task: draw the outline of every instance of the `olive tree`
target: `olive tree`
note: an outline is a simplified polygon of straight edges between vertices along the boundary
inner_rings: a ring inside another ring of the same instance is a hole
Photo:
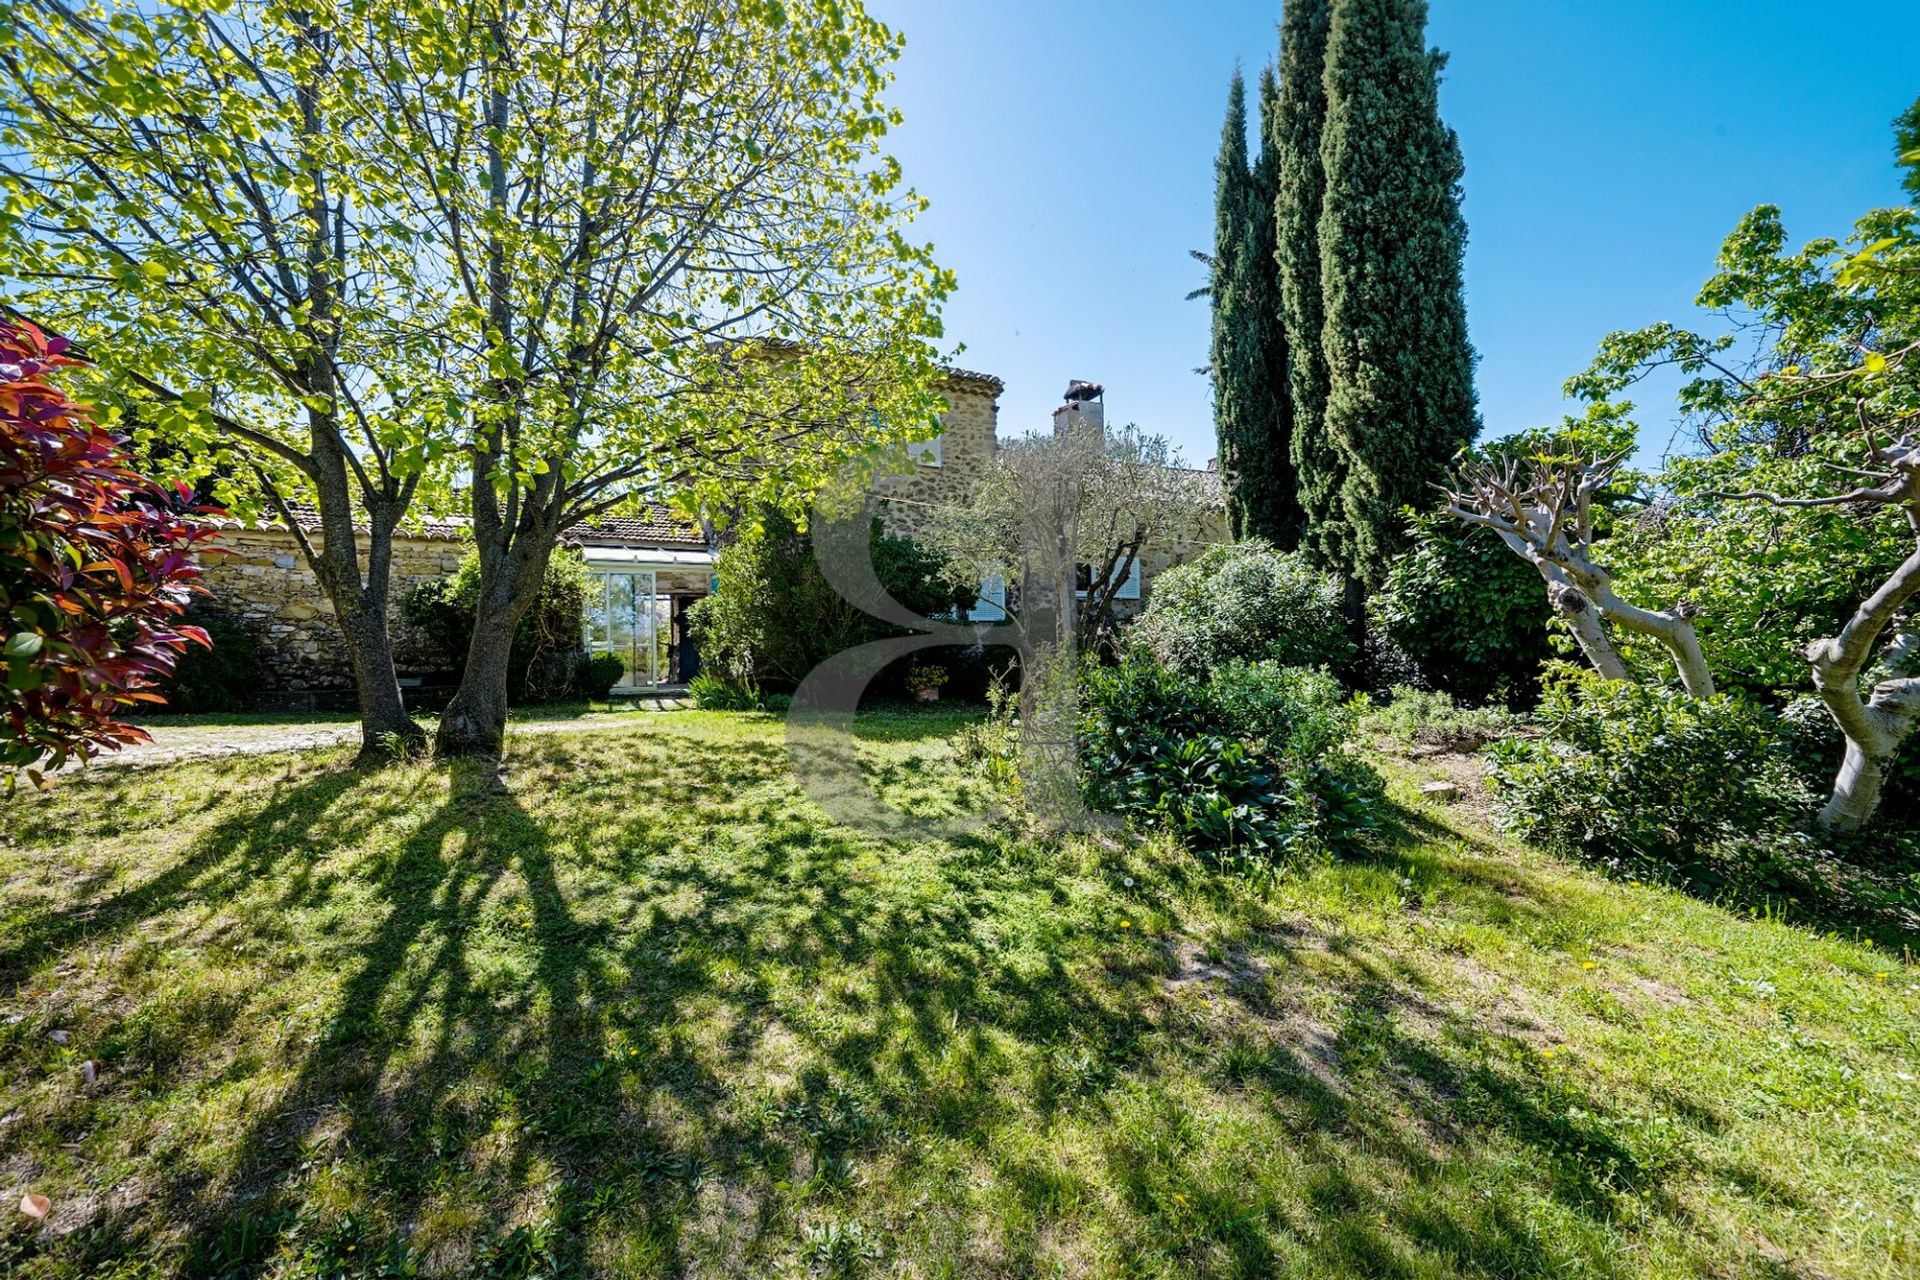
[[[958,585],[974,585],[993,577],[1015,585],[1022,600],[1076,600],[1074,608],[1061,608],[1061,630],[1078,637],[1081,644],[1102,642],[1112,636],[1118,597],[1147,547],[1196,536],[1219,500],[1207,474],[1186,469],[1166,440],[1129,426],[1110,433],[1071,431],[1056,435],[1032,434],[1000,446],[989,466],[967,491],[932,511],[923,539],[946,558]],[[1039,581],[1035,566],[1045,566],[1059,581]]]

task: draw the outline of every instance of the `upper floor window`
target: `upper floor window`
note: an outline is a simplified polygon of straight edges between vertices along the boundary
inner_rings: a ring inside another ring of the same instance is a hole
[[[909,442],[907,448],[909,457],[919,466],[939,467],[943,466],[943,434],[927,440]]]

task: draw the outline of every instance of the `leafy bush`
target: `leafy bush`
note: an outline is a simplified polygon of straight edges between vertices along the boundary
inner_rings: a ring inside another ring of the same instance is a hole
[[[1386,734],[1403,745],[1436,747],[1452,751],[1470,752],[1510,734],[1519,724],[1519,718],[1499,706],[1463,707],[1446,693],[1422,690],[1402,685],[1391,688],[1383,701],[1367,703],[1366,726]]]
[[[197,604],[187,609],[184,620],[199,627],[209,638],[209,648],[190,648],[180,656],[171,675],[158,686],[167,703],[165,710],[187,713],[223,712],[247,710],[266,670],[253,635],[239,619],[218,608]]]
[[[1224,721],[1261,745],[1270,754],[1289,759],[1320,760],[1331,756],[1352,739],[1358,715],[1344,700],[1339,682],[1327,673],[1305,668],[1288,668],[1269,662],[1251,664],[1235,662],[1216,670],[1210,682],[1209,698]]]
[[[818,568],[810,541],[785,514],[770,507],[760,513],[759,524],[721,552],[716,566],[717,590],[694,605],[689,615],[704,664],[736,686],[796,685],[812,668],[835,653],[877,639],[902,634],[901,629],[867,615],[839,595]],[[885,534],[877,520],[872,526],[870,548],[877,579],[895,600],[916,614],[933,617],[973,603],[972,593],[955,589],[942,556],[910,539]]]
[[[1578,855],[1616,868],[1696,874],[1708,869],[1725,848],[1754,833],[1787,829],[1806,814],[1814,798],[1792,768],[1788,741],[1775,717],[1759,705],[1726,693],[1699,699],[1662,687],[1600,678],[1568,664],[1551,666],[1536,719],[1544,734],[1537,742],[1510,737],[1490,747],[1491,777],[1505,824],[1518,836],[1557,852]]]
[[[1477,703],[1495,697],[1509,703],[1532,701],[1540,666],[1550,658],[1549,631],[1551,611],[1539,573],[1486,530],[1471,529],[1443,515],[1426,515],[1414,520],[1412,547],[1392,562],[1381,588],[1368,600],[1370,619],[1384,640],[1413,660],[1424,684]]]
[[[615,654],[598,654],[581,658],[576,667],[574,683],[579,692],[590,701],[605,701],[624,673],[626,664]]]
[[[169,492],[129,469],[121,444],[47,379],[52,369],[76,363],[31,325],[0,321],[0,623],[4,624],[5,683],[0,692],[0,767],[21,768],[38,781],[40,763],[55,766],[147,738],[145,732],[116,718],[133,706],[164,701],[154,690],[192,643],[208,644],[204,631],[180,621],[192,582],[201,574],[190,553],[214,531],[186,520],[187,492]]]
[[[688,691],[697,706],[707,710],[752,711],[764,709],[765,703],[757,687],[750,683],[732,681],[708,671],[701,671],[689,682]]]
[[[1203,684],[1136,653],[1116,668],[1088,667],[1082,677],[1079,758],[1088,806],[1174,831],[1194,847],[1231,860],[1264,860],[1339,847],[1372,821],[1365,778],[1340,752],[1351,729],[1332,678],[1288,670],[1270,663],[1223,668],[1221,681]]]
[[[509,694],[516,703],[548,701],[573,692],[576,673],[584,670],[580,657],[588,576],[583,558],[576,549],[561,547],[552,552],[540,593],[516,629],[509,657]],[[402,604],[405,619],[434,642],[453,672],[463,671],[471,636],[480,575],[477,551],[469,547],[453,575],[415,585]]]
[[[1251,541],[1213,548],[1192,562],[1169,569],[1155,580],[1149,603],[1130,633],[1131,643],[1168,668],[1195,680],[1232,661],[1272,661],[1287,666],[1342,666],[1353,656],[1337,582],[1296,554],[1279,552],[1264,542]]]

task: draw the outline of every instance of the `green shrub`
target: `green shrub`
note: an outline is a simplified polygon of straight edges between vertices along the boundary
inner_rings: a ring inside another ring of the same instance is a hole
[[[625,671],[625,665],[621,658],[612,654],[599,654],[580,658],[576,668],[574,684],[579,693],[590,701],[606,701],[612,690],[619,682]]]
[[[1267,752],[1281,758],[1314,761],[1325,759],[1352,741],[1358,714],[1345,702],[1339,682],[1328,673],[1305,668],[1287,668],[1271,662],[1247,663],[1233,662],[1213,672],[1208,695],[1223,721],[1262,745]]]
[[[1664,687],[1606,680],[1568,664],[1550,666],[1536,718],[1543,734],[1539,740],[1508,738],[1490,747],[1490,775],[1505,825],[1516,835],[1556,852],[1577,855],[1617,868],[1698,876],[1745,836],[1789,829],[1807,814],[1814,798],[1792,768],[1788,741],[1775,717],[1759,705],[1729,694],[1697,699]]]
[[[1090,807],[1170,830],[1197,849],[1226,859],[1262,862],[1341,847],[1372,820],[1365,776],[1341,752],[1350,723],[1342,718],[1337,685],[1328,677],[1261,664],[1222,669],[1226,679],[1216,685],[1198,682],[1136,653],[1116,667],[1088,667],[1082,676],[1079,756],[1085,800]]]
[[[752,711],[764,709],[764,701],[757,687],[750,683],[735,682],[708,671],[701,671],[689,682],[688,691],[697,706],[707,710]]]
[[[1382,585],[1368,601],[1370,621],[1387,647],[1405,654],[1415,665],[1422,683],[1475,703],[1495,698],[1508,703],[1531,703],[1541,665],[1550,658],[1549,629],[1551,611],[1539,573],[1488,531],[1469,528],[1444,515],[1425,515],[1414,520],[1412,547],[1393,561]]]
[[[1252,541],[1213,548],[1192,562],[1165,571],[1154,582],[1148,605],[1131,630],[1129,642],[1165,667],[1195,680],[1230,662],[1272,661],[1287,666],[1344,666],[1353,655],[1338,583],[1296,554],[1279,552],[1264,542]]]
[[[850,647],[904,632],[866,614],[844,599],[825,578],[815,561],[811,542],[785,514],[770,508],[761,512],[758,525],[721,552],[716,568],[717,590],[695,604],[688,615],[705,665],[736,686],[795,686],[819,662]],[[972,593],[958,591],[949,583],[944,558],[913,540],[885,534],[877,520],[872,526],[870,548],[877,579],[895,600],[914,613],[932,617],[972,604]]]
[[[1383,700],[1368,703],[1364,722],[1369,729],[1386,734],[1402,745],[1436,747],[1451,751],[1469,752],[1508,735],[1520,724],[1519,718],[1501,706],[1463,707],[1447,694],[1400,685],[1388,690]]]
[[[575,675],[586,670],[580,659],[588,575],[583,557],[574,548],[562,547],[551,553],[541,591],[515,630],[509,661],[509,698],[516,703],[550,701],[575,692]],[[471,637],[480,576],[477,551],[469,547],[454,574],[415,585],[403,600],[404,619],[433,642],[448,669],[457,674],[463,670]]]
[[[204,629],[212,647],[189,646],[175,662],[172,675],[160,683],[158,690],[166,699],[166,706],[155,711],[191,713],[246,711],[267,674],[254,637],[238,618],[214,606],[197,604],[189,608],[181,621]]]

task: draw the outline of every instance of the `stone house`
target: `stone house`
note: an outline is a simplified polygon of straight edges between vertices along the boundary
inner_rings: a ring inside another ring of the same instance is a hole
[[[630,691],[682,684],[698,670],[698,657],[688,633],[687,610],[713,587],[714,551],[698,526],[661,505],[628,517],[607,519],[569,531],[567,539],[579,547],[591,577],[584,641],[587,650],[620,656],[627,672],[619,688]],[[205,582],[214,604],[236,617],[253,634],[267,669],[262,701],[307,706],[344,701],[351,689],[350,673],[329,602],[285,528],[225,523],[206,556]],[[948,402],[939,437],[910,446],[915,472],[888,483],[879,497],[883,523],[890,533],[911,535],[921,526],[930,507],[968,487],[997,449],[997,411],[1003,382],[988,374],[949,368],[941,388]],[[464,530],[460,521],[428,521],[396,534],[393,547],[392,625],[402,685],[417,688],[447,681],[450,659],[404,621],[401,604],[414,586],[452,573],[462,557]],[[1218,522],[1173,546],[1149,547],[1121,592],[1123,608],[1138,607],[1155,573],[1226,537],[1224,509]],[[1094,401],[1056,411],[1056,431],[1070,412],[1076,425],[1100,425],[1101,405]],[[1006,596],[1000,584],[986,584],[977,617],[994,619]]]

